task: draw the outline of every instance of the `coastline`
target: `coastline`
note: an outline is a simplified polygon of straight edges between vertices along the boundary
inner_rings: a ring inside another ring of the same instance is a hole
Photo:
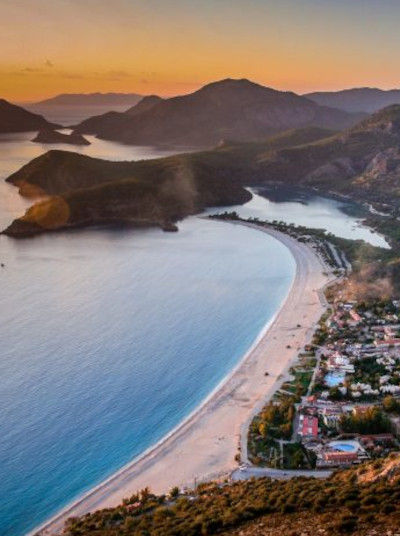
[[[307,341],[326,306],[320,300],[319,292],[330,280],[324,273],[325,267],[310,246],[300,243],[286,235],[270,229],[263,229],[251,224],[239,223],[271,235],[288,247],[296,262],[296,273],[289,291],[280,308],[260,333],[251,347],[233,369],[195,410],[161,440],[97,486],[93,488],[28,534],[59,534],[68,517],[81,515],[87,512],[116,505],[139,489],[149,486],[154,492],[161,493],[168,491],[172,486],[191,487],[197,482],[229,475],[237,466],[234,457],[240,444],[245,462],[247,458],[247,427],[254,415],[280,385],[283,378],[296,358],[299,350]],[[270,375],[265,376],[266,369]]]

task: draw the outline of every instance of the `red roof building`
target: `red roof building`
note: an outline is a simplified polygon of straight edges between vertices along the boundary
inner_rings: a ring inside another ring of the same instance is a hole
[[[358,460],[358,456],[357,452],[348,452],[332,451],[330,452],[324,452],[323,457],[324,461],[329,463],[333,465],[336,464],[341,464],[352,463]]]
[[[314,416],[308,415],[300,415],[298,430],[298,435],[309,438],[318,438],[318,418]]]

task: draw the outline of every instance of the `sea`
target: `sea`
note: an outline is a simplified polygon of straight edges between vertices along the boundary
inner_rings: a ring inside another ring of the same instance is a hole
[[[197,217],[191,217],[179,223],[179,233],[165,233],[158,229],[94,228],[21,240],[0,236],[0,283],[1,287],[0,328],[0,533],[4,536],[22,536],[158,441],[194,410],[236,365],[262,329],[280,308],[295,276],[295,262],[290,252],[277,240],[253,229]],[[35,133],[0,135],[0,227],[4,228],[30,205],[4,179],[30,160],[52,148],[30,142]],[[325,222],[334,219],[336,232],[364,238],[373,243],[383,239],[364,226],[357,217],[348,215],[340,202],[319,197],[315,199],[290,200],[292,213],[302,214],[310,226],[320,226],[322,209]],[[86,147],[56,146],[92,156],[114,160],[132,160],[158,157],[173,153],[149,147],[132,147],[88,137],[93,144]],[[277,218],[281,203],[254,192],[254,197],[242,210],[267,220],[272,207],[275,220],[290,216],[286,204]]]

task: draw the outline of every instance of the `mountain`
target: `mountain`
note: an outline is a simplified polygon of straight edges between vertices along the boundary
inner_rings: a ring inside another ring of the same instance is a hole
[[[62,94],[32,104],[32,106],[41,106],[58,105],[101,106],[105,105],[112,107],[113,105],[122,106],[134,106],[142,97],[141,95],[133,93],[98,93],[80,94]]]
[[[132,117],[140,114],[141,113],[150,109],[157,104],[164,100],[160,97],[155,95],[150,95],[152,96],[147,96],[142,98],[138,103],[127,110],[126,114]]]
[[[311,186],[348,195],[356,199],[376,203],[380,202],[396,207],[400,207],[400,105],[393,105],[380,111],[348,130],[318,141],[270,152],[258,157],[257,172],[261,182],[267,182],[272,180]]]
[[[58,125],[50,123],[42,116],[28,111],[21,107],[10,103],[4,99],[0,99],[0,133],[26,132],[39,130],[45,128],[50,128],[52,129],[60,127]]]
[[[90,145],[89,141],[81,135],[76,133],[66,134],[50,129],[41,129],[36,136],[31,141],[44,144],[55,144],[62,143],[76,145]]]
[[[374,88],[367,88],[356,88],[334,92],[316,92],[303,95],[319,105],[337,108],[348,112],[355,113],[360,112],[373,113],[384,107],[394,104],[400,104],[400,89],[385,90]]]
[[[94,134],[101,138],[132,144],[182,146],[214,146],[223,139],[242,141],[256,140],[284,130],[312,125],[326,128],[341,129],[353,124],[363,116],[317,105],[310,100],[290,92],[282,92],[262,86],[245,79],[239,80],[228,79],[208,84],[192,94],[166,99],[153,97],[151,102],[145,101],[137,108],[132,109],[125,113],[110,113],[90,118],[76,126],[76,131],[83,134]]]

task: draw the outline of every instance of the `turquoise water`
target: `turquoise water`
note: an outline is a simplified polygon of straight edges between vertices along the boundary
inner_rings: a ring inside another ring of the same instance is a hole
[[[160,230],[92,229],[19,241],[0,236],[1,285],[0,336],[2,350],[0,356],[0,535],[19,536],[36,526],[80,494],[105,478],[160,439],[194,409],[232,369],[279,307],[294,277],[295,262],[288,250],[273,238],[246,228],[192,217],[179,224],[180,233],[164,233]],[[0,144],[0,173],[4,177],[24,163],[39,148],[24,138]],[[0,216],[3,227],[27,206],[10,185],[0,183]],[[101,142],[90,147],[93,154],[109,150],[113,158],[126,158],[133,150]],[[157,155],[147,148],[142,155],[138,156]]]
[[[263,188],[252,189],[253,197],[247,204],[228,208],[229,211],[235,210],[242,218],[256,218],[269,221],[275,220],[297,225],[326,230],[339,237],[355,240],[363,240],[375,246],[386,248],[390,247],[384,238],[363,224],[361,215],[355,215],[356,212],[360,212],[360,207],[356,206],[348,201],[327,198],[315,193],[298,189],[290,190],[282,186],[269,189]],[[208,211],[215,213],[222,212],[220,208],[213,208]]]
[[[355,452],[359,449],[358,448],[354,443],[338,442],[333,442],[329,444],[336,450],[344,452]]]
[[[337,386],[344,382],[345,377],[345,373],[341,372],[331,372],[327,374],[326,374],[324,378],[324,381],[327,386],[332,387]]]

